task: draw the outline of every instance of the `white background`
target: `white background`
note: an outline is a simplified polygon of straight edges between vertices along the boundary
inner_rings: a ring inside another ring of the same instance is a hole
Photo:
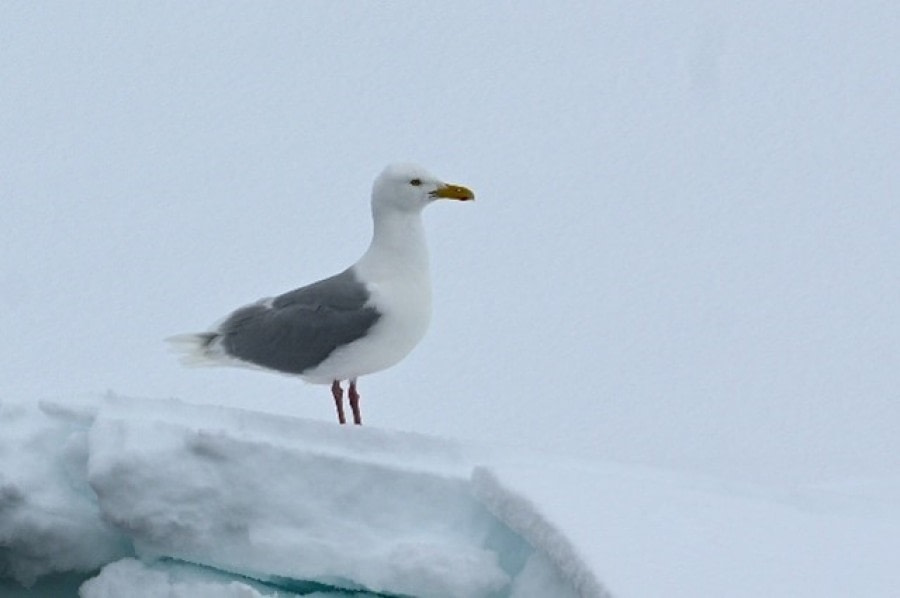
[[[391,160],[412,160],[478,193],[475,204],[440,203],[426,211],[436,294],[433,325],[421,346],[399,366],[360,381],[367,424],[577,454],[589,460],[637,462],[760,481],[820,481],[894,473],[900,465],[900,201],[900,5],[894,2],[772,2],[734,6],[713,2],[455,3],[441,8],[426,4],[108,2],[3,2],[0,17],[0,398],[54,398],[104,392],[236,405],[333,421],[328,389],[248,370],[183,369],[163,345],[164,336],[203,329],[241,304],[328,276],[352,263],[368,245],[370,181]]]

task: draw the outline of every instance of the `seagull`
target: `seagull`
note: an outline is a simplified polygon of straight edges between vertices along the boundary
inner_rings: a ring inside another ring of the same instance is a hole
[[[335,275],[274,297],[265,298],[236,310],[207,332],[178,335],[167,339],[183,356],[183,362],[189,365],[232,365],[253,367],[293,375],[313,384],[330,384],[339,423],[345,424],[343,381],[348,381],[347,393],[354,424],[362,425],[357,378],[391,367],[406,357],[424,336],[431,317],[431,291],[428,254],[421,214],[426,206],[439,199],[466,201],[475,199],[473,191],[463,186],[443,182],[418,165],[395,164],[387,166],[374,182],[371,197],[373,233],[369,248],[355,264]]]

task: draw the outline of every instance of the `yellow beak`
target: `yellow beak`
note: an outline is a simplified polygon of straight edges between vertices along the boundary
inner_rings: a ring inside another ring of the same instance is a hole
[[[475,197],[473,192],[469,189],[463,186],[450,184],[446,184],[431,192],[432,197],[448,199],[453,199],[463,201],[470,200],[474,200]]]

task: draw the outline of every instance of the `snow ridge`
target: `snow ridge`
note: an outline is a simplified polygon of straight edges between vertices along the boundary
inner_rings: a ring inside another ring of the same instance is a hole
[[[551,523],[531,501],[514,490],[505,486],[489,467],[479,466],[474,469],[472,475],[472,486],[475,496],[496,516],[547,556],[552,563],[556,565],[581,598],[612,598],[612,596],[602,585],[566,536]]]
[[[360,429],[234,409],[109,396],[80,406],[73,401],[18,404],[0,401],[0,596],[47,595],[74,595],[80,585],[80,598],[156,597],[183,598],[337,597],[342,595],[447,598],[605,598],[611,596],[728,597],[789,596],[894,596],[900,580],[895,556],[900,552],[900,479],[849,481],[826,488],[773,489],[736,485],[725,480],[630,465],[483,449],[477,453],[448,440],[374,428]]]
[[[94,404],[78,407],[54,403],[20,406],[0,405],[0,424],[7,433],[0,437],[0,593],[9,577],[25,587],[52,573],[103,571],[81,585],[81,598],[123,596],[335,596],[343,592],[428,598],[566,598],[574,596],[561,570],[485,507],[472,492],[473,457],[454,442],[401,432],[350,428],[235,409],[108,396]],[[140,584],[140,591],[127,591],[129,583]]]

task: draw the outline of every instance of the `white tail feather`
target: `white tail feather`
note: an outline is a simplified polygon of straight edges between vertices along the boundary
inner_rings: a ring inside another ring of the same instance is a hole
[[[178,334],[165,339],[173,352],[180,354],[180,360],[183,365],[195,367],[221,365],[221,359],[225,356],[219,344],[211,333]]]

